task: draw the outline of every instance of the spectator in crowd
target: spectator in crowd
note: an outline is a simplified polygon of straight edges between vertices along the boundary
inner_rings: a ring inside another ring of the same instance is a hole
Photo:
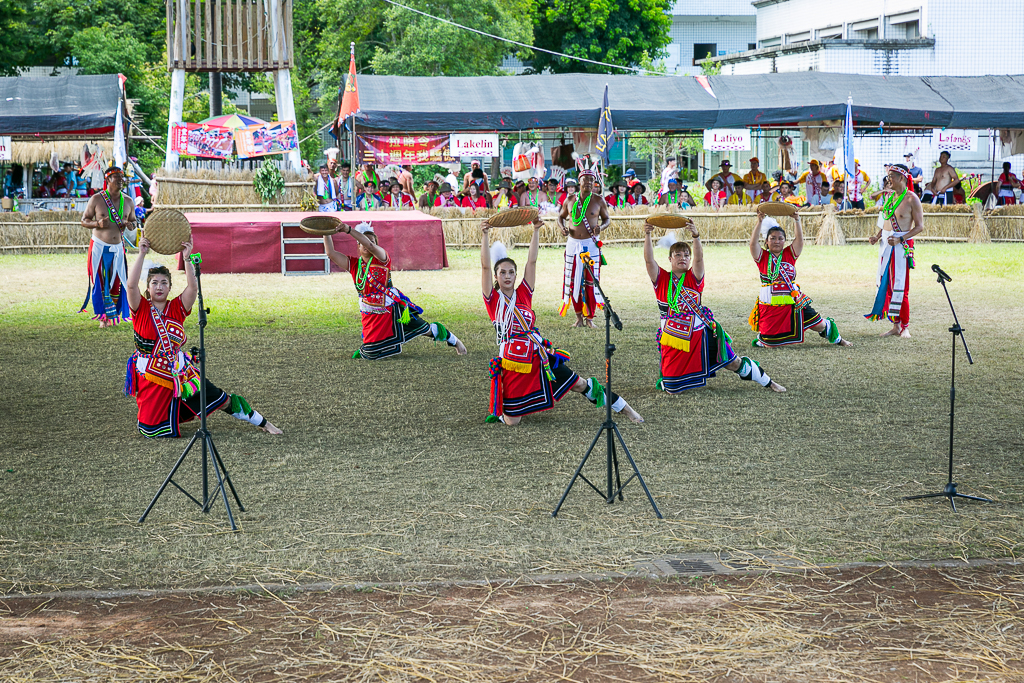
[[[660,186],[662,194],[668,191],[668,184],[669,180],[675,178],[678,183],[679,175],[675,156],[668,156],[666,159],[666,165],[661,174],[661,179]]]
[[[1021,187],[1020,182],[1015,175],[1011,171],[1011,162],[1004,162],[1002,165],[1003,172],[998,177],[999,186],[998,193],[998,205],[1015,205],[1017,202],[1014,190]]]
[[[623,175],[623,179],[627,184],[630,189],[635,185],[640,182],[636,177],[636,173],[634,169],[630,168],[625,171]]]
[[[384,202],[393,210],[411,209],[415,206],[413,197],[405,191],[400,179],[394,178],[389,181],[389,193]]]
[[[689,208],[689,205],[683,200],[682,193],[679,186],[679,181],[675,178],[668,178],[668,188],[666,192],[662,193],[658,201],[659,205],[677,208]]]
[[[474,159],[471,163],[471,170],[465,174],[463,180],[463,194],[467,191],[471,183],[477,184],[481,192],[487,192],[489,191],[487,174],[482,170],[480,160]]]
[[[436,207],[447,208],[461,206],[458,198],[454,196],[452,186],[447,182],[443,182],[440,187],[440,194],[435,200],[434,206]]]
[[[734,192],[727,200],[728,205],[751,205],[754,203],[752,198],[746,191],[745,181],[739,178],[736,178],[734,186]]]
[[[797,183],[805,183],[805,194],[808,205],[815,206],[821,205],[827,201],[827,194],[823,190],[823,184],[828,184],[825,176],[820,170],[820,163],[816,160],[812,158],[809,162],[809,170],[804,172],[797,180]]]
[[[624,180],[614,181],[610,187],[610,193],[604,198],[610,208],[623,208],[629,205],[629,197],[628,193],[629,187]]]
[[[722,179],[716,175],[709,179],[706,185],[709,191],[705,194],[704,199],[705,203],[713,210],[718,210],[726,204],[727,198],[727,194],[723,186]]]
[[[920,167],[916,166],[914,156],[911,152],[904,154],[905,164],[908,168],[915,188],[919,195],[924,184],[923,179],[923,171]]]
[[[412,166],[408,164],[401,166],[401,171],[398,177],[398,181],[401,185],[404,193],[407,194],[415,201],[416,197],[413,183]]]
[[[558,204],[560,206],[567,201],[572,202],[574,201],[578,192],[578,184],[576,180],[572,178],[567,178],[564,182],[564,191],[559,196]]]
[[[461,200],[461,206],[464,208],[478,209],[479,208],[488,208],[488,195],[481,192],[480,185],[471,181]]]
[[[550,201],[547,195],[540,187],[539,180],[535,177],[530,177],[528,181],[527,190],[520,194],[518,202],[519,206],[534,208],[539,210],[541,205]]]
[[[498,189],[492,200],[492,204],[493,208],[503,209],[512,207],[518,204],[517,200],[512,194],[512,187],[510,181],[503,178],[499,184]]]
[[[363,192],[357,197],[356,204],[356,209],[361,210],[378,210],[383,205],[383,201],[381,197],[377,192],[377,188],[376,184],[373,180],[367,179],[363,186]]]
[[[801,206],[805,203],[802,199],[794,194],[794,190],[793,183],[789,180],[782,180],[779,185],[778,190],[779,201],[792,204],[796,206]]]
[[[630,193],[628,198],[629,204],[635,206],[648,205],[649,201],[645,194],[647,190],[646,186],[641,181],[636,181],[630,188]]]
[[[438,196],[439,182],[436,177],[426,183],[426,191],[420,195],[417,202],[418,208],[432,208]]]
[[[749,159],[750,171],[742,177],[744,185],[745,191],[750,198],[752,204],[760,203],[761,186],[767,181],[767,177],[759,168],[759,160],[756,156]]]
[[[735,183],[737,176],[731,172],[731,164],[730,160],[726,159],[721,162],[721,170],[713,176],[721,179],[723,187],[722,189],[726,192],[727,199],[731,197],[735,191]]]

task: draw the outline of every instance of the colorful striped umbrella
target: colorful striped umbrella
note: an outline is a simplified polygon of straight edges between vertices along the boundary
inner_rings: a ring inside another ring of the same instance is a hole
[[[264,120],[246,115],[236,114],[229,114],[208,118],[198,123],[206,125],[224,127],[231,129],[243,128],[251,125],[260,124],[266,124]]]

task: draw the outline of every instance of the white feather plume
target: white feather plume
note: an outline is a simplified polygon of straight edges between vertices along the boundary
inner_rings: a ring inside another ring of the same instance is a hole
[[[778,221],[771,217],[767,217],[762,220],[761,226],[761,235],[762,239],[766,239],[769,230],[774,227],[780,227]]]
[[[332,147],[325,150],[326,157],[331,160],[336,160],[337,156],[340,151],[339,147]]]
[[[508,252],[506,245],[500,241],[496,241],[490,248],[490,254],[492,266],[502,259],[507,258]]]
[[[355,230],[363,234],[370,232],[373,232],[373,228],[370,222],[362,222],[355,226],[354,227]]]
[[[675,231],[668,231],[662,238],[657,241],[656,246],[664,248],[669,248],[678,241]]]

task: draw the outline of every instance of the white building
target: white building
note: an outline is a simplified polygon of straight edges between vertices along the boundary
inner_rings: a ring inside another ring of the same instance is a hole
[[[903,76],[954,76],[1015,75],[1024,73],[1024,5],[997,0],[978,0],[969,4],[947,0],[861,0],[857,2],[831,3],[818,0],[753,0],[756,16],[756,49],[713,57],[724,75],[804,71]],[[859,140],[855,148],[863,166],[873,178],[881,172],[883,162],[899,163],[906,152],[916,153],[918,162],[928,177],[940,150],[933,147],[929,136],[873,137]],[[976,172],[988,176],[991,168],[990,148],[982,142],[977,152],[954,152],[953,164],[963,173]],[[1006,157],[1019,175],[1024,157]],[[1002,159],[998,159],[995,172],[999,173]]]
[[[710,56],[721,57],[756,49],[756,12],[749,0],[720,0],[714,3],[703,0],[676,0],[671,12],[672,24],[670,31],[671,42],[667,47],[668,55],[661,63],[669,72],[679,75],[695,75],[701,73],[701,67],[696,63]]]

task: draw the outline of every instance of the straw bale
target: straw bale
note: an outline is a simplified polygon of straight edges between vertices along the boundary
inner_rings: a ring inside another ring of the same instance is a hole
[[[0,213],[0,247],[24,247],[26,252],[40,252],[40,245],[78,246],[87,247],[92,233],[80,225],[82,213],[73,211],[34,211],[28,214],[16,213]],[[23,250],[3,249],[3,253],[19,253]],[[43,251],[69,251],[66,249],[46,249]]]
[[[824,214],[817,235],[816,244],[821,245],[836,246],[846,244],[845,236],[837,220],[833,206],[829,205],[824,208]]]
[[[254,172],[238,170],[225,171],[213,170],[178,170],[170,171],[162,169],[155,174],[159,177],[194,180],[194,183],[169,182],[159,183],[156,207],[172,207],[176,205],[198,206],[207,205],[208,209],[187,209],[191,211],[234,211],[257,210],[264,207],[268,210],[281,209],[288,205],[300,206],[304,194],[313,187],[307,176],[288,171],[283,172],[285,183],[308,182],[306,187],[286,186],[284,193],[273,202],[264,205],[252,186]],[[223,181],[246,181],[246,185],[219,185],[203,183],[210,180]],[[226,204],[233,208],[223,208]]]
[[[979,204],[973,204],[973,219],[971,223],[970,233],[968,237],[968,242],[973,243],[991,243],[991,237],[987,226],[982,214],[982,206]]]

